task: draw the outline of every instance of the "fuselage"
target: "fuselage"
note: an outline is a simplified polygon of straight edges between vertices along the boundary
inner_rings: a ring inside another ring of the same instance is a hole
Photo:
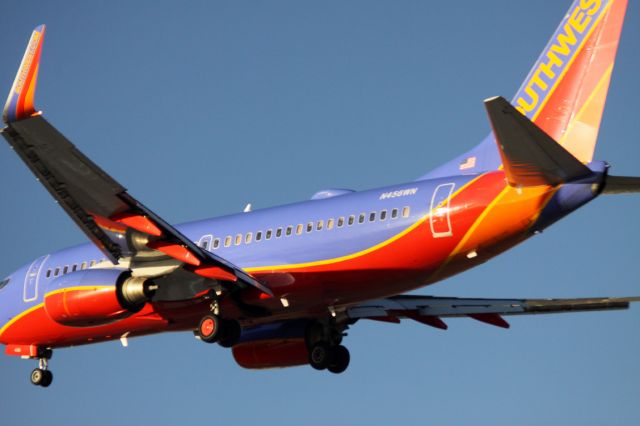
[[[256,298],[246,301],[266,307],[273,314],[268,317],[256,320],[266,322],[281,319],[307,317],[325,314],[328,308],[338,308],[362,301],[394,295],[433,283],[479,264],[522,241],[564,215],[595,197],[591,182],[555,188],[546,186],[517,189],[506,185],[502,170],[476,175],[465,175],[413,182],[358,192],[343,191],[334,196],[330,190],[325,198],[177,225],[178,230],[205,249],[218,254],[244,269],[270,288],[276,297],[268,299]],[[8,283],[0,292],[0,342],[7,344],[34,344],[59,347],[164,331],[192,329],[199,318],[210,308],[200,299],[171,303],[148,303],[142,311],[131,317],[111,324],[94,327],[68,327],[51,320],[45,312],[43,299],[51,283],[63,276],[79,270],[95,268],[125,268],[112,264],[91,242],[42,256],[11,274]]]

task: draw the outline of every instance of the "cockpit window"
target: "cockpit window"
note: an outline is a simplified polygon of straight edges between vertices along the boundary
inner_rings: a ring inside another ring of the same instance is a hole
[[[10,278],[5,278],[4,280],[0,281],[0,290],[1,290],[10,282]]]

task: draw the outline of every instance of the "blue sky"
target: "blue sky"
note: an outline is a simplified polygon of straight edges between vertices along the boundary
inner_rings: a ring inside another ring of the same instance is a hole
[[[127,187],[132,194],[172,223],[241,211],[249,201],[257,208],[306,199],[319,189],[337,187],[364,189],[413,179],[476,144],[489,130],[482,99],[495,95],[512,96],[567,9],[569,1],[421,2],[374,2],[366,1],[312,2],[150,2],[8,2],[3,8],[0,25],[3,54],[0,63],[0,86],[9,89],[32,27],[48,24],[36,101],[47,117],[85,153]],[[196,341],[190,333],[169,334],[131,340],[126,350],[116,342],[56,351],[52,363],[56,383],[47,390],[31,386],[27,378],[35,362],[0,356],[0,422],[4,424],[51,424],[80,425],[208,423],[227,424],[407,423],[412,424],[637,424],[640,395],[640,306],[627,311],[515,318],[507,331],[465,319],[452,320],[446,332],[405,321],[400,325],[360,322],[345,341],[352,353],[352,365],[343,376],[319,373],[308,367],[254,372],[237,367],[228,351]],[[640,295],[636,256],[640,196],[602,197],[528,242],[474,270],[422,290],[421,294],[479,297],[575,297]],[[0,146],[1,233],[3,241],[0,275],[5,275],[38,255],[84,241],[82,235],[4,142]],[[637,105],[640,94],[640,5],[630,2],[595,158],[611,162],[613,174],[640,175],[640,123]]]

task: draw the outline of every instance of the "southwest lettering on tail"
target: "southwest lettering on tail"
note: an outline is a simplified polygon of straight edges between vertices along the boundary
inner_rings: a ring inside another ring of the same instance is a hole
[[[595,15],[603,10],[602,0],[581,0],[570,13],[566,23],[561,27],[544,53],[543,58],[534,69],[523,90],[525,92],[518,95],[516,101],[516,108],[522,113],[530,117],[539,105],[544,97],[553,86],[571,58],[576,52],[588,29],[593,27],[596,21]]]

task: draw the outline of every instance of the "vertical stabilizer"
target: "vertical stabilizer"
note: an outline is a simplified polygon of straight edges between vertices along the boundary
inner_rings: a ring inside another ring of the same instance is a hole
[[[592,160],[601,119],[627,4],[627,0],[575,0],[513,99],[512,104],[529,119],[584,164]],[[495,169],[502,165],[493,132],[475,148],[425,175],[419,179],[478,172]]]
[[[565,19],[549,43],[513,102],[517,109],[526,114],[533,122],[583,163],[588,163],[592,160],[607,93],[628,0],[581,0],[574,2]]]

